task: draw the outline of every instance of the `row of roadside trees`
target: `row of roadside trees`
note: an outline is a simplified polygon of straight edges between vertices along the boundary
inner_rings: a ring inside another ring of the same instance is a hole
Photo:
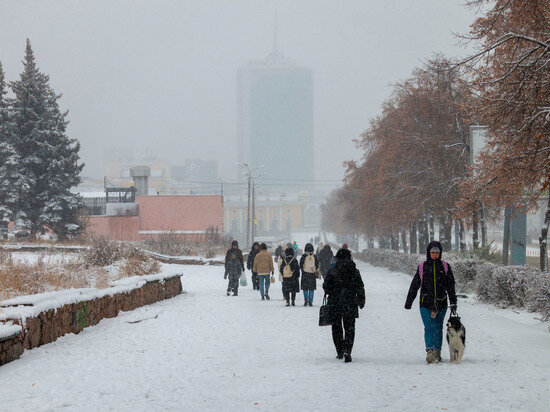
[[[30,42],[27,40],[23,71],[19,79],[8,83],[0,62],[0,235],[5,238],[10,221],[15,223],[16,228],[29,230],[32,234],[51,229],[62,239],[70,235],[76,235],[83,229],[79,219],[79,213],[82,205],[79,197],[69,190],[80,183],[79,175],[83,167],[78,154],[80,146],[77,140],[70,138],[67,134],[67,113],[60,110],[58,103],[61,96],[55,93],[49,83],[49,76],[39,71]]]
[[[463,38],[475,44],[475,53],[466,59],[455,60],[437,56],[423,67],[415,70],[407,80],[394,85],[392,95],[383,105],[382,110],[356,142],[364,153],[360,162],[348,162],[344,186],[333,193],[324,207],[323,222],[325,229],[337,232],[377,236],[387,239],[389,247],[396,248],[400,237],[406,249],[408,233],[411,253],[417,252],[417,244],[425,245],[434,235],[435,222],[439,223],[439,238],[446,249],[450,249],[452,223],[458,227],[461,247],[465,247],[464,231],[467,226],[473,228],[474,248],[478,241],[478,226],[482,227],[482,239],[486,239],[485,220],[500,218],[502,209],[519,201],[533,211],[542,197],[548,200],[540,236],[541,270],[548,270],[547,253],[548,226],[550,221],[550,60],[550,0],[470,0],[467,5],[485,10],[484,14],[475,20],[468,35]],[[471,167],[469,125],[488,125],[486,146]]]

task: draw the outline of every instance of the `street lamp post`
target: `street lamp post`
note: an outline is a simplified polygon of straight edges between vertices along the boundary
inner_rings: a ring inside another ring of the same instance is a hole
[[[247,218],[246,241],[248,248],[250,245],[250,232],[252,232],[252,242],[254,242],[255,234],[255,183],[254,178],[260,176],[254,176],[254,172],[265,167],[261,164],[251,170],[247,162],[242,162],[237,164],[243,169],[243,175],[247,176],[248,180],[248,197]],[[251,199],[252,201],[252,220],[251,217]],[[251,196],[251,188],[252,190],[252,199]],[[262,176],[266,174],[262,174]]]

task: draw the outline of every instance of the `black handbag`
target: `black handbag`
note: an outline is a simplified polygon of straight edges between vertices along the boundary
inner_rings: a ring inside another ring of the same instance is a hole
[[[332,314],[331,306],[327,305],[327,297],[326,293],[325,293],[322,306],[320,307],[319,316],[319,326],[328,326],[333,324],[334,322]]]

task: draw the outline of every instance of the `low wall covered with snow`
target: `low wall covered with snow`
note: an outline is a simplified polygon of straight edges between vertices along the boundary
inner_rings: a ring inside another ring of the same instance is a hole
[[[47,344],[68,333],[78,333],[86,327],[97,324],[101,319],[116,317],[120,311],[127,311],[179,295],[182,291],[181,274],[167,276],[161,275],[137,276],[116,281],[110,289],[75,289],[20,297],[0,302],[0,366],[18,358],[24,350]]]
[[[455,279],[457,292],[475,292],[480,301],[493,304],[499,307],[517,307],[542,314],[542,320],[550,320],[550,273],[542,273],[537,269],[527,266],[503,266],[476,259],[457,258],[448,254],[444,258],[451,266]],[[384,267],[392,270],[415,275],[419,263],[426,259],[424,255],[411,255],[389,250],[375,249],[368,249],[360,254],[362,260],[375,266]]]

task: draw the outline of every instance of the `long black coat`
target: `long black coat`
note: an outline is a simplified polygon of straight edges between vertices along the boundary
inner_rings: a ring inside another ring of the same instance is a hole
[[[325,245],[321,251],[319,253],[319,257],[318,255],[321,272],[324,278],[330,268],[331,262],[334,256],[332,251],[330,245]]]
[[[327,303],[330,306],[333,317],[358,318],[359,314],[358,307],[363,307],[365,303],[365,291],[363,282],[359,271],[353,261],[348,259],[339,259],[333,268],[329,269],[323,287],[328,296]]]
[[[225,274],[228,275],[232,274],[236,274],[240,275],[244,270],[243,254],[241,250],[237,248],[237,249],[230,248],[226,253],[225,262]]]
[[[285,257],[282,261],[280,269],[281,276],[283,274],[283,270],[286,265],[290,265],[293,272],[293,276],[289,278],[283,277],[283,283],[282,288],[283,294],[288,293],[296,293],[300,291],[299,279],[300,275],[300,267],[298,262],[294,256],[289,257]]]
[[[299,263],[301,271],[301,290],[316,290],[316,280],[318,275],[319,263],[317,256],[313,255],[315,259],[315,267],[316,271],[313,273],[309,273],[304,271],[304,265],[307,254],[303,254],[300,259],[300,263]]]
[[[260,251],[261,250],[257,249],[252,248],[249,253],[248,255],[247,262],[247,269],[252,270],[254,262],[255,255],[256,256]]]
[[[444,268],[441,257],[435,261],[431,259],[429,251],[433,246],[437,246],[441,250],[441,244],[436,241],[429,243],[427,250],[427,259],[423,264],[423,276],[421,281],[418,267],[410,286],[405,305],[405,309],[410,309],[420,288],[420,307],[436,311],[447,307],[447,296],[452,304],[456,304],[457,300],[455,290],[455,279],[450,265],[448,265],[448,270],[446,274]]]

